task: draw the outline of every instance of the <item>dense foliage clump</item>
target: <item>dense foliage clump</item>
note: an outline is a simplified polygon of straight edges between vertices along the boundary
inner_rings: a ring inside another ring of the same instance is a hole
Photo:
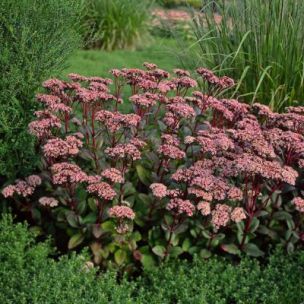
[[[208,260],[201,260],[197,258],[192,262],[174,262],[148,271],[138,278],[130,280],[125,278],[118,280],[117,273],[109,271],[98,275],[85,255],[80,255],[63,256],[55,261],[49,256],[54,254],[48,243],[35,243],[34,235],[28,232],[27,227],[21,223],[13,225],[11,217],[5,216],[0,222],[0,303],[5,304],[19,303],[48,304],[89,304],[93,302],[97,304],[115,303],[124,304],[195,303],[206,304],[255,303],[268,304],[278,303],[295,304],[301,303],[304,297],[303,290],[304,259],[303,252],[286,256],[280,250],[274,253],[264,266],[260,264],[255,260],[244,258],[240,264],[233,263],[221,258],[212,258]]]
[[[131,267],[140,264],[150,268],[155,262],[180,256],[187,257],[199,254],[203,257],[209,257],[215,252],[226,252],[237,255],[245,253],[251,256],[264,256],[271,244],[280,244],[290,252],[303,246],[303,223],[304,201],[302,197],[302,169],[304,165],[304,114],[303,107],[289,107],[284,114],[272,112],[268,107],[260,104],[247,105],[232,99],[222,99],[216,96],[235,85],[231,78],[217,76],[207,69],[197,68],[199,80],[192,79],[188,71],[176,69],[173,76],[151,63],[145,63],[146,70],[134,69],[112,70],[113,80],[99,77],[87,77],[74,74],[69,75],[70,81],[51,79],[44,82],[45,94],[38,94],[37,99],[44,109],[35,112],[37,119],[29,123],[29,132],[37,137],[41,153],[41,173],[19,180],[3,189],[3,195],[10,199],[15,210],[21,211],[44,230],[59,235],[58,240],[70,249],[83,245],[89,245],[93,253],[95,263],[107,265],[114,260],[117,266]],[[132,113],[120,112],[124,97],[124,89],[131,91]],[[208,90],[203,93],[194,89],[203,81],[208,85]]]

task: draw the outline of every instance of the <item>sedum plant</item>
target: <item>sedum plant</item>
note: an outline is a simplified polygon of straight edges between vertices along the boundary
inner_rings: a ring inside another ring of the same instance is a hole
[[[198,254],[205,258],[216,252],[225,252],[238,255],[263,256],[271,244],[279,243],[291,252],[297,247],[301,247],[304,238],[303,225],[304,200],[301,196],[304,140],[302,133],[304,126],[304,108],[290,106],[285,114],[274,113],[266,105],[256,104],[250,106],[233,99],[220,99],[223,90],[228,90],[235,85],[231,78],[217,76],[205,68],[197,68],[199,80],[192,79],[188,71],[176,69],[173,76],[151,63],[145,63],[146,70],[134,69],[112,69],[112,79],[69,74],[70,82],[52,78],[43,83],[46,93],[37,95],[37,100],[43,108],[35,113],[37,119],[29,123],[29,132],[36,137],[41,155],[41,173],[30,176],[5,187],[1,193],[19,210],[24,211],[30,219],[45,230],[59,236],[61,244],[68,237],[66,244],[69,249],[86,245],[90,246],[95,264],[121,266],[129,268],[141,264],[149,268],[156,262],[180,256],[186,257]],[[125,93],[131,92],[130,101],[133,111],[126,114],[124,104]],[[196,90],[199,81],[207,85],[204,93]]]

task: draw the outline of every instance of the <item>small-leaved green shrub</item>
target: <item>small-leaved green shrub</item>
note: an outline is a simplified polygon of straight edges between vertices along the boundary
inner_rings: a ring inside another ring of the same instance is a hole
[[[82,28],[85,46],[88,48],[101,48],[106,50],[121,49],[132,49],[145,42],[148,34],[149,24],[149,9],[150,5],[148,1],[144,0],[140,1],[136,0],[89,0],[85,2],[82,17]]]
[[[238,264],[222,258],[212,258],[208,260],[196,258],[193,262],[185,261],[176,263],[176,261],[150,270],[139,277],[131,280],[125,278],[118,280],[117,273],[109,271],[105,273],[97,274],[96,270],[89,268],[84,255],[63,256],[56,260],[50,257],[55,251],[50,247],[50,242],[39,243],[35,242],[34,235],[28,231],[27,226],[23,224],[13,224],[11,216],[5,215],[0,222],[0,303],[5,304],[42,304],[88,304],[92,303],[101,304],[111,303],[128,304],[148,304],[171,303],[190,304],[194,303],[203,304],[257,304],[272,304],[276,303],[293,304],[300,304],[304,298],[304,292],[302,287],[304,278],[304,256],[302,252],[286,256],[280,251],[276,251],[264,265],[255,260],[246,258]]]
[[[0,64],[1,68],[0,83],[0,174],[10,177],[25,173],[35,165],[33,139],[27,134],[27,124],[31,119],[36,105],[33,98],[40,82],[62,68],[67,56],[77,47],[80,40],[76,28],[79,12],[79,0],[0,0]]]
[[[304,22],[303,16],[304,12],[304,2],[292,0],[276,0],[270,1],[258,0],[230,1],[220,0],[216,2],[217,17],[214,14],[214,1],[209,1],[209,5],[204,6],[204,15],[194,17],[194,28],[197,38],[197,42],[190,52],[194,65],[202,64],[218,71],[228,74],[239,82],[233,95],[238,92],[246,102],[258,102],[268,104],[276,110],[281,110],[286,106],[293,104],[295,100],[302,104],[304,97],[304,34],[303,30]]]

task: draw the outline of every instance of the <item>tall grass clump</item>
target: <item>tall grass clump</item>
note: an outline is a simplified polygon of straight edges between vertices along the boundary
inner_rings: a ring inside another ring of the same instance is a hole
[[[259,102],[269,104],[273,109],[280,110],[286,106],[291,105],[293,100],[303,103],[304,95],[303,85],[304,77],[304,21],[303,17],[304,11],[304,2],[291,0],[275,0],[271,1],[257,0],[235,0],[227,1],[221,0],[216,2],[216,9],[222,20],[213,14],[214,1],[212,1],[203,8],[204,14],[194,19],[194,26],[197,39],[196,52],[203,64],[228,74],[239,81],[236,90],[246,102]]]
[[[25,174],[33,166],[35,157],[32,138],[27,131],[27,126],[35,109],[34,97],[35,91],[43,79],[62,69],[67,56],[75,49],[80,40],[76,28],[78,17],[79,5],[77,0],[0,0],[0,64],[1,68],[0,79],[0,175],[11,177]]]
[[[107,50],[122,49],[131,49],[137,46],[144,41],[147,36],[148,31],[149,7],[150,6],[149,2],[145,0],[141,1],[135,0],[87,0],[85,4],[82,17],[84,41],[87,48],[99,48]]]

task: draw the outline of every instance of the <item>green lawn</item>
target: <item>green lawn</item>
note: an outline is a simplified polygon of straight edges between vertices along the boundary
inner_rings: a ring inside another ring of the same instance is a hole
[[[118,50],[110,52],[99,50],[77,50],[68,61],[68,67],[63,71],[61,76],[65,77],[69,73],[78,73],[87,76],[109,76],[108,71],[113,68],[134,67],[141,68],[144,61],[156,63],[161,68],[166,69],[170,71],[174,68],[181,67],[181,64],[178,58],[178,44],[172,39],[163,39],[151,37],[151,40],[148,47],[143,47],[134,51],[130,50]]]

